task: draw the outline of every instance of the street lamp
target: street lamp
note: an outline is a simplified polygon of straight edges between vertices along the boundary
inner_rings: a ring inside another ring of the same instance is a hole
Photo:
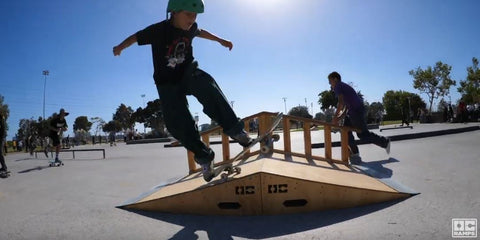
[[[144,94],[141,95],[143,102],[143,106],[145,109],[145,99],[144,99],[146,95]]]
[[[49,72],[48,70],[44,70],[42,73],[44,76],[44,86],[43,101],[43,119],[45,119],[45,104],[46,88],[46,81],[48,74],[49,76]]]
[[[143,104],[143,108],[145,111],[145,96],[147,95],[143,94],[141,96],[142,98]],[[146,134],[146,123],[144,123],[144,134]]]

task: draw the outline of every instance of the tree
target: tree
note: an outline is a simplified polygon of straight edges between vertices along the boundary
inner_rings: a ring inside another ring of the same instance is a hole
[[[92,125],[95,125],[95,131],[94,136],[97,136],[100,131],[101,131],[103,127],[106,123],[105,122],[102,118],[98,117],[93,117],[89,119],[92,121]]]
[[[166,136],[165,130],[165,125],[161,103],[161,99],[158,99],[153,101],[149,101],[145,109],[139,108],[132,114],[132,118],[137,122],[142,123],[147,127],[152,128],[154,135],[162,137]]]
[[[326,119],[326,115],[324,113],[320,112],[318,112],[317,114],[316,112],[314,119],[316,120],[325,121]]]
[[[121,126],[122,129],[131,129],[134,124],[135,120],[132,117],[133,112],[134,112],[131,107],[127,107],[126,105],[122,104],[117,108],[117,109],[113,116],[113,120],[115,120],[119,122]]]
[[[74,123],[73,128],[74,131],[83,130],[87,132],[90,131],[91,127],[93,123],[88,120],[87,116],[80,116],[76,118]]]
[[[322,111],[326,111],[325,110],[330,108],[331,106],[336,107],[337,104],[337,100],[333,91],[326,90],[317,95],[319,96],[319,98],[318,102],[321,106]]]
[[[387,115],[386,115],[385,119],[390,120],[397,120],[401,119],[401,110],[402,112],[401,106],[402,102],[405,102],[409,97],[410,101],[410,105],[409,107],[413,118],[417,112],[416,110],[419,108],[424,109],[426,105],[425,103],[418,94],[408,92],[404,91],[399,91],[389,90],[384,94],[383,99],[383,106],[386,111]]]
[[[4,102],[4,98],[1,94],[0,96],[0,113],[5,117],[6,129],[8,132],[8,124],[7,120],[9,116],[9,109],[8,104],[5,104]]]
[[[450,74],[452,67],[439,61],[433,68],[429,66],[424,70],[419,67],[414,70],[410,70],[409,73],[414,79],[414,88],[419,90],[422,94],[423,93],[427,94],[429,101],[429,114],[431,114],[432,106],[434,99],[448,95],[450,87],[456,85],[456,81],[451,79]]]
[[[379,119],[380,115],[378,114],[383,114],[384,110],[385,110],[383,104],[379,102],[373,102],[373,103],[369,105],[367,113],[367,123],[373,122],[377,119]]]
[[[17,138],[20,139],[26,139],[35,132],[36,121],[32,119],[21,119],[19,122],[19,128],[17,132]]]
[[[122,129],[120,122],[113,120],[110,121],[104,125],[103,124],[102,130],[105,132],[116,132],[114,133],[121,131]]]
[[[49,134],[49,130],[48,126],[49,122],[51,119],[53,115],[48,119],[44,119],[41,117],[39,117],[36,123],[37,124],[36,127],[38,135],[43,138],[48,136]]]
[[[474,57],[472,60],[472,66],[468,67],[467,66],[467,71],[468,75],[466,80],[460,81],[460,87],[456,90],[458,90],[458,92],[462,94],[462,99],[466,104],[470,104],[479,103],[480,101],[480,72],[479,63],[478,59]]]
[[[308,109],[306,106],[296,106],[298,107],[294,107],[289,111],[288,115],[290,115],[300,117],[312,119],[313,117],[313,116],[309,114]]]
[[[288,113],[288,115],[296,116],[299,117],[312,119],[313,117],[313,116],[309,114],[308,109],[306,106],[296,106],[298,107],[293,107]],[[296,121],[292,121],[296,123],[298,129],[298,122]],[[303,127],[303,124],[302,125]]]

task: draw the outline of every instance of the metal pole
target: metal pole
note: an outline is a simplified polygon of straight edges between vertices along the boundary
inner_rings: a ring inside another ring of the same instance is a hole
[[[141,98],[142,96],[143,106],[144,111],[146,107],[145,104],[145,96],[147,95],[143,94],[142,93]],[[144,134],[146,134],[146,123],[144,123]]]
[[[42,73],[44,76],[44,85],[43,100],[43,119],[45,119],[45,107],[46,91],[46,81],[48,74],[49,76],[49,72],[48,70],[44,70]]]
[[[283,97],[285,109],[285,112],[283,113],[287,114],[286,100],[288,98],[284,97]]]

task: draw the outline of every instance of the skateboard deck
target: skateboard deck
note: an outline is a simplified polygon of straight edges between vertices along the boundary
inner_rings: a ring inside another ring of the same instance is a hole
[[[259,150],[263,153],[268,153],[270,150],[269,146],[274,142],[279,140],[280,136],[276,134],[271,135],[274,130],[280,123],[283,117],[283,113],[278,113],[275,117],[270,128],[263,134],[254,139],[250,145],[246,147],[239,153],[233,158],[225,162],[218,166],[214,170],[214,176],[211,178],[214,178],[221,174],[222,180],[226,180],[230,174],[231,175],[235,173],[240,175],[241,167],[233,166],[233,162],[237,161],[242,157],[254,146],[258,143],[263,142],[266,144]]]
[[[382,128],[378,131],[382,132],[384,130],[390,130],[399,129],[403,129],[408,128],[413,129],[413,126],[396,126],[396,125],[393,127]]]

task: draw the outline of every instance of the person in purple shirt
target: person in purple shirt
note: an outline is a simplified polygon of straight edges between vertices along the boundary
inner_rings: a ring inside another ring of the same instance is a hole
[[[341,81],[341,77],[339,73],[333,72],[328,75],[329,83],[338,100],[336,112],[333,119],[333,124],[339,125],[338,124],[340,112],[345,108],[348,110],[345,119],[344,125],[359,129],[356,133],[359,138],[386,149],[388,155],[390,152],[390,139],[376,134],[369,131],[365,119],[365,109],[363,104],[363,100],[351,86]],[[361,163],[361,159],[358,147],[355,142],[354,137],[350,130],[348,134],[348,139],[350,151],[350,162],[353,164],[357,164]]]

